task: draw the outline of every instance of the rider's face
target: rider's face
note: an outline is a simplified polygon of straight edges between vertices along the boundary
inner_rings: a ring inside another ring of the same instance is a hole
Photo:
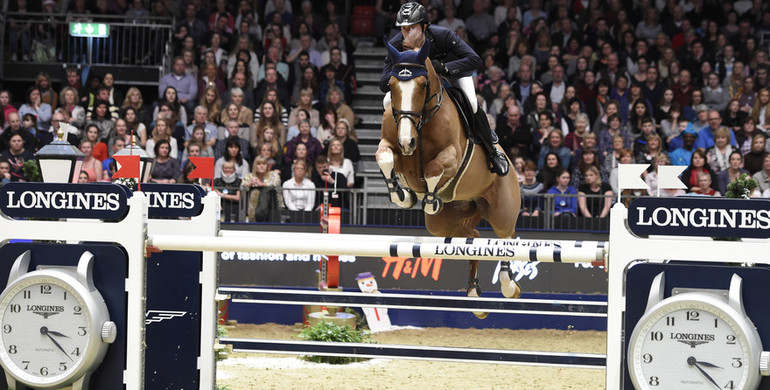
[[[419,24],[415,24],[413,25],[405,26],[401,26],[401,31],[403,36],[407,36],[411,30],[421,30],[421,25]]]

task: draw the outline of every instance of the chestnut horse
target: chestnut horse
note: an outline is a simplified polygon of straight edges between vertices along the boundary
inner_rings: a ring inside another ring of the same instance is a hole
[[[392,202],[403,208],[411,208],[419,198],[423,200],[422,207],[425,213],[427,230],[434,236],[480,238],[476,225],[482,219],[487,220],[499,238],[513,238],[521,203],[518,179],[513,169],[503,178],[491,172],[484,151],[468,140],[461,119],[461,113],[452,101],[428,58],[430,43],[426,38],[419,50],[399,51],[386,42],[386,46],[394,64],[389,83],[391,91],[391,103],[383,114],[381,139],[376,156],[376,160],[385,178]],[[521,288],[512,280],[508,262],[503,262],[500,271],[501,290],[506,297],[519,297]],[[481,291],[478,284],[478,260],[470,260],[468,296],[481,296]],[[488,313],[474,313],[481,319]]]

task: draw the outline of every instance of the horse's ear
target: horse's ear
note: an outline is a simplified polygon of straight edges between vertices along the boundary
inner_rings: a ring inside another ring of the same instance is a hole
[[[424,63],[426,59],[427,59],[430,52],[430,48],[431,48],[429,40],[425,38],[423,44],[417,54],[417,56],[419,63]]]
[[[387,50],[388,54],[393,61],[397,61],[400,52],[391,44],[389,42],[385,36],[384,41],[384,43]]]

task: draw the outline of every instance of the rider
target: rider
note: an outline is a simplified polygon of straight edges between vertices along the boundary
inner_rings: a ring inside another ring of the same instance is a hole
[[[459,88],[464,92],[474,112],[474,122],[473,126],[481,140],[493,172],[504,177],[509,171],[509,164],[505,155],[493,145],[498,142],[498,138],[492,131],[485,113],[478,106],[474,85],[471,77],[474,71],[481,65],[482,61],[475,51],[449,29],[435,25],[430,25],[426,9],[421,4],[414,2],[408,2],[401,6],[396,18],[396,26],[400,27],[401,32],[396,34],[389,42],[396,49],[401,50],[403,37],[414,29],[418,29],[423,37],[430,41],[430,50],[429,57],[437,73],[447,78],[450,83]],[[382,102],[386,109],[391,99],[389,81],[393,65],[391,57],[387,55],[380,83],[380,89],[387,94]]]

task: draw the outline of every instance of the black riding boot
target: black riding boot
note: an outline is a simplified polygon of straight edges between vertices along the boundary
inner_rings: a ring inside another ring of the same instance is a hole
[[[491,171],[500,176],[506,176],[509,170],[509,165],[506,155],[494,146],[498,143],[498,138],[495,133],[491,130],[487,117],[483,110],[479,108],[474,115],[474,126],[477,134],[481,140],[490,165],[491,165]]]

